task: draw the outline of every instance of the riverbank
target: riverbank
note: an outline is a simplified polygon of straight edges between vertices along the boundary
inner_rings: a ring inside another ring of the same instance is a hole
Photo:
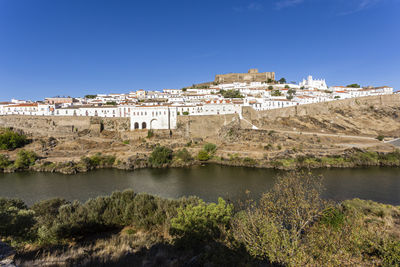
[[[206,164],[217,164],[225,166],[261,168],[283,170],[331,168],[353,168],[377,166],[384,167],[400,167],[400,151],[396,150],[392,152],[378,152],[359,149],[347,149],[343,154],[318,157],[311,155],[296,155],[285,158],[279,158],[255,159],[248,157],[240,157],[240,154],[236,153],[227,158],[219,156],[214,152],[209,155],[206,159],[199,160],[198,156],[193,156],[189,154],[182,160],[177,153],[172,151],[171,160],[160,164],[156,166],[150,162],[151,154],[140,154],[132,156],[124,160],[119,159],[112,155],[103,155],[99,153],[89,157],[82,157],[79,161],[57,162],[52,162],[47,159],[39,158],[23,166],[17,166],[11,161],[7,164],[0,165],[0,171],[7,173],[22,171],[49,172],[67,174],[74,174],[87,172],[95,169],[112,168],[131,171],[146,168],[184,168]]]
[[[252,202],[244,206],[234,206],[221,199],[216,203],[208,204],[197,198],[166,199],[146,194],[137,194],[130,190],[92,199],[84,203],[70,202],[60,199],[41,201],[28,208],[22,201],[0,199],[0,212],[5,220],[0,229],[0,239],[13,247],[14,252],[7,257],[19,266],[45,265],[80,266],[130,266],[134,265],[165,266],[203,265],[216,266],[240,266],[273,264],[305,266],[325,265],[328,261],[333,265],[392,266],[400,263],[400,231],[400,207],[356,199],[334,204],[320,198],[320,177],[301,173],[286,176],[278,181],[269,194],[263,195],[260,204]],[[303,213],[298,216],[290,210],[299,207]],[[297,231],[292,233],[293,226]],[[289,205],[296,202],[296,206]]]

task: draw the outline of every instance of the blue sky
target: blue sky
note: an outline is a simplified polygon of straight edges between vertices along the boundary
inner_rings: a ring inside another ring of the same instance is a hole
[[[390,85],[400,90],[400,0],[177,0],[142,1],[102,0],[0,0],[0,101],[14,98],[35,100],[58,95],[82,96],[91,93],[112,93],[143,89],[179,88],[196,83],[213,80],[215,74],[234,72],[245,72],[250,68],[257,68],[261,71],[275,71],[278,79],[283,76],[289,81],[299,81],[310,73],[317,78],[326,78],[328,85],[345,85],[351,83],[359,83],[363,85]]]

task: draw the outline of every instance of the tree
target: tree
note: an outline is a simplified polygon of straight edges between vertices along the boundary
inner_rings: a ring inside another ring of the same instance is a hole
[[[285,88],[288,89],[291,87],[289,85],[285,85]]]
[[[305,254],[302,245],[302,238],[307,228],[314,223],[316,219],[321,217],[328,203],[321,198],[322,186],[322,177],[303,172],[301,173],[291,173],[285,176],[279,178],[272,190],[262,196],[259,204],[252,202],[245,211],[238,214],[234,220],[233,225],[234,234],[238,240],[243,242],[250,254],[258,258],[267,259],[271,261],[290,266],[300,266],[304,265]]]
[[[224,98],[242,98],[244,97],[240,94],[239,90],[232,90],[234,89],[228,90],[222,90],[224,89],[220,90],[220,92]]]
[[[273,90],[273,86],[268,86],[268,90]]]
[[[286,79],[282,77],[279,81],[280,84],[282,84],[286,83]]]
[[[93,99],[97,97],[97,95],[85,95],[84,97],[87,99]]]
[[[346,87],[353,88],[360,88],[361,86],[360,85],[355,83],[356,84],[351,84],[346,86]]]
[[[278,90],[274,90],[273,92],[272,90],[271,96],[282,96],[282,93]]]

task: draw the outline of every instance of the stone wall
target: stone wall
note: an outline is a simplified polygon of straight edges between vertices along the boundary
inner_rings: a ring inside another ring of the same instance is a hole
[[[28,134],[31,134],[43,136],[70,136],[77,135],[82,132],[90,132],[93,134],[97,134],[102,130],[123,132],[129,130],[130,126],[129,118],[109,118],[87,117],[74,117],[70,116],[66,117],[62,116],[34,116],[12,115],[8,115],[6,116],[0,116],[0,127],[9,127],[20,130]]]
[[[394,95],[372,96],[359,98],[355,98],[319,103],[295,106],[278,109],[269,110],[261,111],[256,111],[249,107],[243,107],[243,117],[248,120],[256,124],[258,119],[274,120],[278,118],[284,118],[298,116],[316,116],[322,114],[329,114],[333,109],[342,108],[347,108],[351,107],[355,108],[366,107],[374,106],[375,108],[381,106],[400,106],[400,97],[399,93]]]
[[[217,136],[220,130],[223,126],[232,125],[239,125],[240,123],[238,114],[229,114],[225,115],[217,115],[195,116],[178,116],[178,119],[176,132],[181,135],[188,138],[201,138],[205,139],[210,138]]]

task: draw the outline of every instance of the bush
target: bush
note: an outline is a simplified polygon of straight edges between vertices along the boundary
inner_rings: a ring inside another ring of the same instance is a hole
[[[1,154],[0,155],[0,169],[4,169],[11,165],[13,163],[9,160],[8,156]]]
[[[21,200],[13,199],[8,199],[0,198],[0,236],[4,237],[8,237],[8,236],[25,239],[28,239],[32,237],[32,228],[35,222],[34,217],[34,212],[28,209],[28,208]]]
[[[210,159],[210,155],[204,150],[201,150],[199,151],[197,156],[198,160],[202,161],[206,161]]]
[[[154,167],[159,167],[165,164],[169,164],[172,160],[173,155],[173,151],[169,148],[162,146],[156,146],[151,154],[151,155],[149,158],[149,163]]]
[[[384,136],[382,135],[378,135],[376,138],[377,140],[382,141],[384,140]]]
[[[203,148],[206,152],[211,154],[214,153],[215,153],[217,146],[215,144],[211,143],[206,143]]]
[[[111,155],[103,155],[100,153],[96,153],[96,154],[90,157],[81,157],[81,162],[86,168],[91,169],[98,167],[112,167],[115,162],[116,158],[115,156]]]
[[[12,150],[21,147],[23,147],[27,142],[26,136],[12,131],[9,129],[4,130],[0,135],[0,149],[5,150],[11,149]]]
[[[184,111],[183,110],[182,115],[189,115],[189,112],[188,111]]]
[[[262,259],[269,259],[270,261],[291,266],[299,266],[304,265],[303,259],[304,253],[301,248],[303,234],[306,230],[323,211],[326,204],[320,197],[321,187],[321,178],[310,174],[300,173],[292,173],[284,177],[279,178],[271,191],[263,195],[259,204],[251,203],[248,209],[238,214],[234,221],[234,234],[238,240],[244,243],[247,249],[252,256]]]
[[[184,162],[190,162],[192,160],[192,156],[191,155],[186,148],[182,148],[184,149],[178,150],[178,152],[176,152],[176,157]]]
[[[17,157],[14,163],[14,166],[19,169],[25,169],[34,164],[38,157],[37,154],[32,151],[23,150],[19,150],[17,154]]]
[[[207,204],[201,200],[197,205],[187,205],[189,206],[179,208],[177,217],[172,219],[170,233],[174,236],[188,244],[194,245],[220,238],[222,233],[229,228],[231,219],[233,212],[233,204],[228,204],[221,198],[218,199],[218,204],[215,203]]]

